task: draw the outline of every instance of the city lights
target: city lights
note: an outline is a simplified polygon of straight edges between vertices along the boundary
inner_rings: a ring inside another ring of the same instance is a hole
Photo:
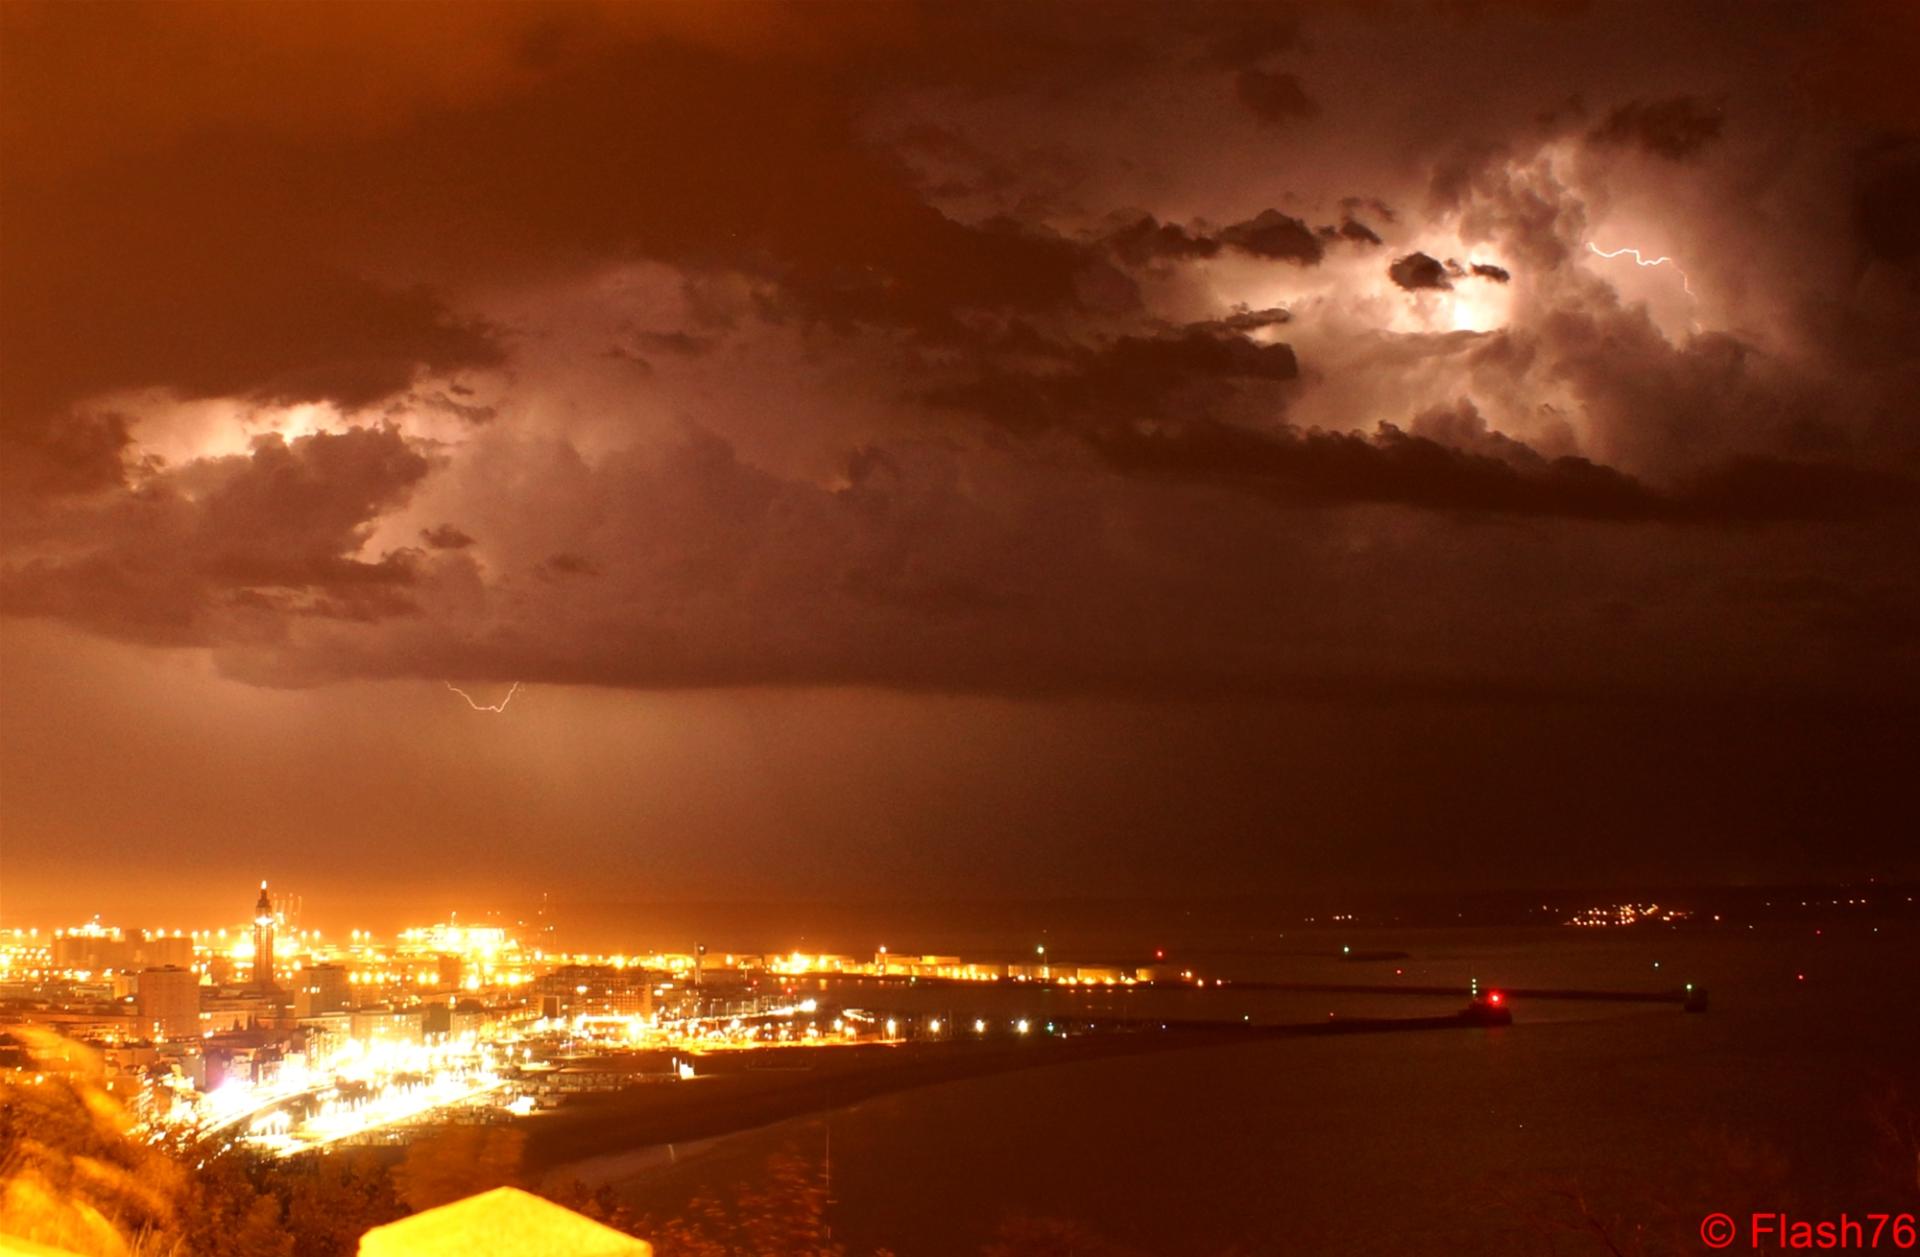
[[[1622,903],[1610,905],[1598,905],[1584,909],[1564,923],[1570,926],[1589,928],[1619,927],[1650,923],[1674,923],[1689,920],[1692,914],[1686,910],[1663,906],[1657,903]]]
[[[407,927],[388,937],[358,926],[335,936],[300,924],[300,899],[263,884],[244,924],[189,930],[129,930],[94,919],[72,927],[0,931],[0,983],[29,1009],[24,1015],[99,1049],[138,1119],[152,1129],[187,1130],[239,1140],[280,1156],[347,1143],[392,1141],[465,1110],[528,1118],[580,1091],[614,1090],[650,1079],[675,1083],[698,1077],[700,1058],[728,1054],[942,1039],[946,1018],[886,1010],[887,991],[923,984],[1035,984],[1067,991],[1118,990],[1156,982],[1206,986],[1192,971],[1059,963],[1039,944],[1029,962],[980,962],[953,955],[901,953],[882,945],[867,959],[837,953],[705,954],[705,948],[640,954],[542,951],[501,923],[448,921]],[[971,1018],[973,1035],[1031,1036],[1037,1022],[1023,1015],[1000,1022]],[[839,996],[796,995],[800,980]]]

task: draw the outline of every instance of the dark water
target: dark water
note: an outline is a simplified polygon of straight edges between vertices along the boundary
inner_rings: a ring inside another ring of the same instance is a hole
[[[1712,1011],[1696,1017],[1671,1006],[1516,1000],[1513,1028],[1284,1041],[1101,1061],[948,1083],[737,1136],[626,1185],[636,1202],[669,1213],[694,1189],[753,1172],[759,1158],[780,1147],[823,1156],[830,1135],[835,1234],[860,1251],[884,1245],[902,1254],[973,1254],[1011,1214],[1070,1219],[1116,1243],[1156,1254],[1301,1253],[1607,1252],[1600,1233],[1624,1251],[1701,1252],[1691,1230],[1707,1210],[1880,1211],[1919,1204],[1913,1164],[1884,1146],[1876,1120],[1901,1112],[1920,1118],[1920,948],[1911,923],[1846,923],[1819,926],[1685,931],[1459,930],[1291,934],[1187,949],[1194,964],[1248,978],[1338,982],[1389,980],[1435,984],[1670,989],[1690,980],[1711,990]],[[1097,996],[1105,1016],[1132,1003],[1145,1014],[1281,1020],[1448,1011],[1460,1001],[1234,991]],[[1052,1015],[1087,999],[1032,990],[977,995],[983,1014]],[[1337,959],[1338,945],[1407,950],[1409,959],[1357,965]],[[929,1010],[971,1015],[965,992],[917,993]]]

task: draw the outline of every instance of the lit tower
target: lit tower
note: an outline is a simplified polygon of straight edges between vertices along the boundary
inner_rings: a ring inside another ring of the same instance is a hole
[[[254,985],[261,989],[272,989],[274,985],[273,945],[274,941],[274,912],[266,883],[263,879],[256,907],[256,916],[254,920]]]

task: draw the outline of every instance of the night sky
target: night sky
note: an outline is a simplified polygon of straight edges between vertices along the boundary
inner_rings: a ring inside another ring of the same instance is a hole
[[[0,922],[55,924],[91,911],[159,925],[241,916],[259,877],[302,893],[315,922],[348,924],[357,904],[407,902],[426,915],[561,899],[1037,897],[1912,875],[1919,672],[1920,8],[1907,3],[1553,4],[1458,2],[1338,6],[1072,4],[0,6],[0,610]]]

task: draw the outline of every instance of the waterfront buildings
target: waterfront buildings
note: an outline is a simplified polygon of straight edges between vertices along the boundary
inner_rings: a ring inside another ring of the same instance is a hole
[[[142,1120],[237,1129],[269,1149],[288,1152],[350,1139],[385,1138],[463,1106],[514,1114],[567,1101],[571,1093],[684,1080],[698,1057],[801,1045],[889,1044],[954,1037],[948,1013],[873,1011],[890,991],[928,983],[1119,987],[1153,979],[1129,967],[1067,965],[1037,952],[1032,963],[979,962],[948,954],[875,952],[872,959],[841,954],[708,954],[705,947],[637,954],[550,953],[525,943],[502,924],[449,922],[412,927],[386,938],[358,929],[339,937],[297,927],[289,896],[271,894],[263,881],[245,925],[180,932],[125,930],[95,920],[73,930],[0,932],[0,1046],[10,1027],[33,1025],[85,1043],[101,1057],[116,1088],[141,1097]]]
[[[182,1040],[198,1038],[202,1032],[200,976],[190,968],[175,964],[143,969],[137,979],[138,1028],[156,1040]]]
[[[345,1011],[353,1006],[353,993],[349,970],[342,964],[330,962],[309,964],[299,971],[299,982],[296,987],[294,1007],[296,1017],[304,1018]]]

